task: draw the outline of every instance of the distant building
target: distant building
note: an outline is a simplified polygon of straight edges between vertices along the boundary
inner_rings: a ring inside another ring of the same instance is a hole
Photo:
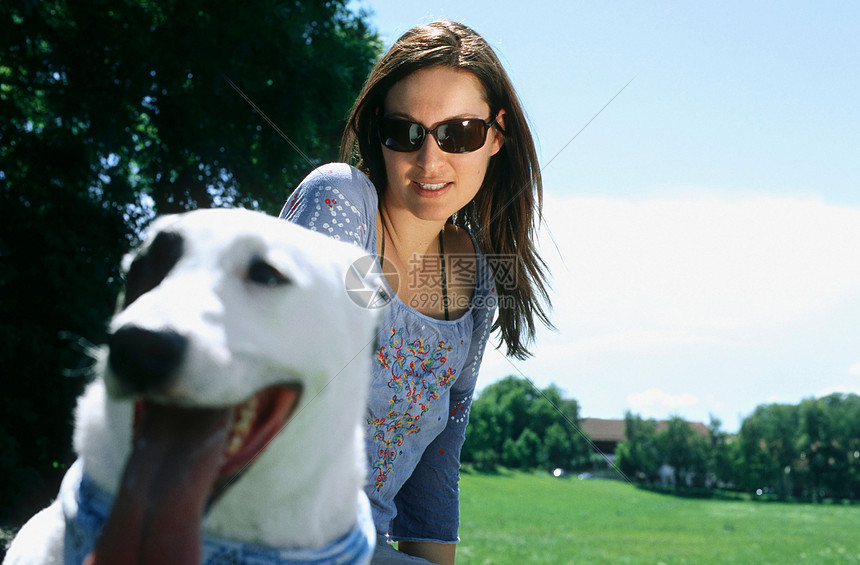
[[[591,440],[593,450],[607,459],[607,463],[610,467],[614,461],[617,445],[626,440],[625,431],[625,420],[590,418],[581,418],[579,422],[582,430]]]
[[[581,418],[579,422],[582,430],[591,440],[594,451],[605,458],[609,466],[613,465],[618,444],[626,440],[625,431],[625,420],[619,419]],[[708,436],[710,432],[705,424],[698,422],[689,422],[690,427],[704,436]],[[657,422],[657,432],[664,430],[668,423],[662,420]]]

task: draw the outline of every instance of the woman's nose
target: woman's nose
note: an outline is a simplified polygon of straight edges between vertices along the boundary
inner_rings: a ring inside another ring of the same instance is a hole
[[[417,158],[417,164],[425,170],[431,171],[438,168],[445,163],[445,154],[439,146],[436,140],[431,134],[425,137],[424,142],[418,151]]]

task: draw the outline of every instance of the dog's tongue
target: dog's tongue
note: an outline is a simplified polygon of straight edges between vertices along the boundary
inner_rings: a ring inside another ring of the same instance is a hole
[[[150,404],[141,425],[112,510],[96,548],[85,560],[85,565],[166,564],[188,564],[200,562],[201,535],[200,526],[205,504],[218,475],[230,429],[232,414],[231,409],[183,409]]]

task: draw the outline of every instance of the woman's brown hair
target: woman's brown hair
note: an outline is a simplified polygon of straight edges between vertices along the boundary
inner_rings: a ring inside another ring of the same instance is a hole
[[[341,142],[341,160],[354,164],[367,174],[381,196],[386,186],[386,175],[376,122],[388,90],[401,79],[418,70],[434,66],[444,66],[472,73],[482,83],[493,118],[504,109],[504,143],[500,151],[491,158],[483,183],[475,198],[454,216],[454,223],[473,231],[490,265],[505,269],[505,281],[496,276],[496,288],[499,298],[499,313],[492,330],[499,329],[508,355],[522,359],[530,355],[526,345],[535,338],[535,317],[551,328],[544,304],[549,307],[545,266],[534,245],[536,225],[541,220],[542,186],[540,169],[532,136],[512,83],[493,50],[480,35],[465,25],[448,21],[438,21],[408,30],[375,65],[352,109]]]

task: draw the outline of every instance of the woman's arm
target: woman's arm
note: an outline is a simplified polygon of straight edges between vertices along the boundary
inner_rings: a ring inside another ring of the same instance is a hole
[[[409,555],[422,558],[439,565],[454,565],[455,559],[456,544],[445,544],[430,542],[423,542],[403,541],[398,543],[398,550]]]

